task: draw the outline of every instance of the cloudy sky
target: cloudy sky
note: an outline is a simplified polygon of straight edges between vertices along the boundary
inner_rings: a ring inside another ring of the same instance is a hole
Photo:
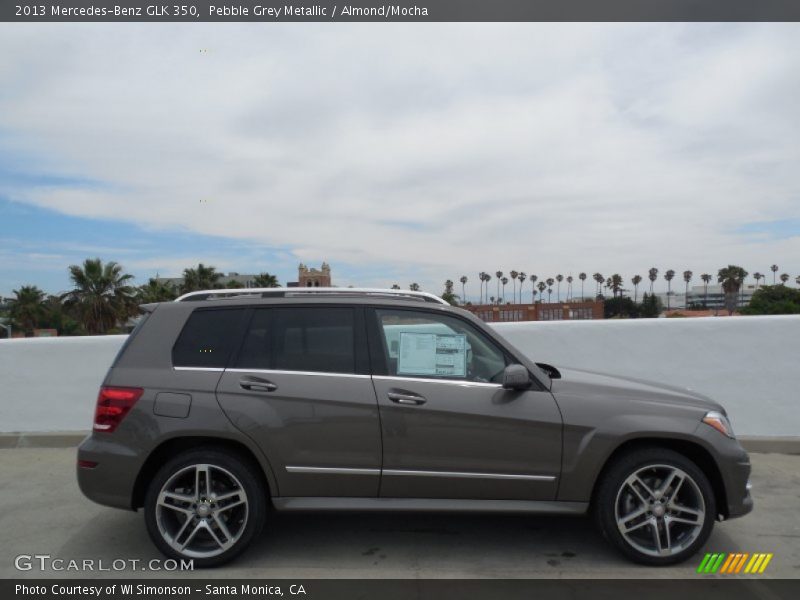
[[[415,282],[436,293],[445,279],[468,275],[467,295],[477,294],[477,272],[518,269],[544,277],[592,272],[646,275],[648,267],[714,273],[729,262],[766,273],[773,262],[794,277],[800,273],[800,31],[796,24],[334,24],[36,24],[0,24],[0,296],[30,282],[54,293],[68,288],[66,266],[92,256],[118,261],[141,282],[156,274],[173,275],[200,261],[226,271],[276,273],[282,282],[295,279],[297,262],[332,264],[335,284],[377,286]]]

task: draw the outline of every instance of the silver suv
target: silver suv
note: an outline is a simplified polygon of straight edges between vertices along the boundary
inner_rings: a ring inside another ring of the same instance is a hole
[[[694,554],[706,541],[716,520],[741,516],[753,509],[748,480],[751,466],[720,405],[686,389],[536,363],[471,314],[426,293],[373,290],[287,288],[194,292],[172,302],[141,306],[145,314],[120,351],[101,386],[92,434],[79,447],[77,474],[82,493],[100,504],[135,510],[143,506],[147,529],[156,546],[169,557],[193,559],[197,567],[221,565],[243,551],[260,532],[270,510],[392,510],[497,511],[593,515],[605,537],[631,560],[652,565],[674,564]]]

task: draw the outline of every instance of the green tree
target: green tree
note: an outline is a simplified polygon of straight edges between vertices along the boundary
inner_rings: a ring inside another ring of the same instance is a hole
[[[642,281],[642,277],[641,276],[637,274],[631,280],[631,281],[634,286],[635,295],[634,296],[634,302],[638,302],[638,286],[641,282]]]
[[[42,328],[57,329],[59,336],[67,336],[78,335],[84,332],[79,322],[71,316],[61,300],[58,296],[49,295],[45,300],[43,304],[44,313],[39,326]]]
[[[259,274],[255,276],[253,280],[255,287],[262,288],[276,288],[281,287],[276,276],[266,272]]]
[[[44,305],[45,293],[35,285],[22,286],[17,290],[13,290],[14,298],[11,299],[8,314],[13,328],[23,331],[26,336],[33,336],[33,330],[39,327],[45,312]]]
[[[790,279],[790,275],[786,273],[782,273],[779,278],[780,278],[782,286],[783,285],[785,285],[788,281]]]
[[[420,291],[421,288],[420,287],[418,283],[411,283],[409,286],[409,290],[412,291]]]
[[[449,279],[445,281],[444,287],[444,291],[441,296],[441,298],[450,304],[455,306],[459,306],[458,297],[453,290],[454,286],[454,282]]]
[[[717,280],[722,286],[725,296],[725,305],[730,316],[736,310],[738,293],[748,273],[741,267],[733,265],[727,267],[719,270]]]
[[[671,269],[666,271],[664,275],[664,279],[668,282],[667,301],[667,309],[669,310],[670,306],[671,286],[671,282],[675,275],[675,271]]]
[[[653,293],[654,284],[657,279],[658,274],[659,270],[654,267],[649,269],[648,274],[648,278],[650,281],[650,294],[652,297]]]
[[[780,285],[763,286],[754,293],[748,306],[741,309],[742,314],[753,315],[794,314],[800,314],[800,290]]]
[[[623,277],[619,274],[613,274],[610,279],[610,288],[612,289],[613,297],[617,297],[618,293],[621,298],[621,292],[623,281]]]
[[[640,306],[628,297],[619,296],[608,299],[603,303],[604,314],[604,318],[608,319],[615,318],[637,318],[640,313]]]
[[[657,318],[660,314],[662,310],[662,306],[658,297],[654,294],[647,295],[646,291],[643,295],[643,299],[639,309],[640,316],[646,318]]]
[[[164,302],[174,300],[177,296],[177,291],[174,286],[166,282],[160,281],[156,278],[150,278],[146,284],[138,287],[137,292],[137,301],[142,304]]]
[[[70,313],[80,322],[89,334],[105,334],[136,313],[135,288],[129,284],[134,276],[122,272],[122,266],[112,260],[104,264],[99,258],[85,260],[83,265],[70,265],[69,272],[74,288],[61,297]]]
[[[213,289],[220,289],[222,286],[218,283],[222,275],[216,271],[216,268],[212,266],[206,266],[201,263],[195,268],[188,268],[184,270],[183,275],[184,280],[180,290],[182,294],[194,291]]]

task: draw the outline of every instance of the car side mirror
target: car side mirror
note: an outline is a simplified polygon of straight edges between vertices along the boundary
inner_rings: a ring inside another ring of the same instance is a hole
[[[533,383],[527,368],[519,364],[510,364],[504,370],[503,375],[502,386],[504,389],[515,390],[522,390],[529,389]]]

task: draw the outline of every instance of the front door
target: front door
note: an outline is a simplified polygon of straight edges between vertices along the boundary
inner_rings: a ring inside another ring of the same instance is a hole
[[[258,443],[270,462],[278,483],[280,497],[336,496],[351,497],[377,497],[380,476],[381,445],[377,403],[368,368],[363,311],[352,307],[324,306],[255,308],[244,341],[231,367],[226,369],[218,385],[217,394],[220,404],[234,424]]]
[[[514,359],[468,320],[434,311],[378,308],[368,314],[372,333],[374,383],[379,405],[383,438],[383,465],[380,495],[384,497],[477,499],[555,500],[560,472],[562,420],[553,396],[543,388],[524,391],[504,390],[500,384],[504,367]]]

